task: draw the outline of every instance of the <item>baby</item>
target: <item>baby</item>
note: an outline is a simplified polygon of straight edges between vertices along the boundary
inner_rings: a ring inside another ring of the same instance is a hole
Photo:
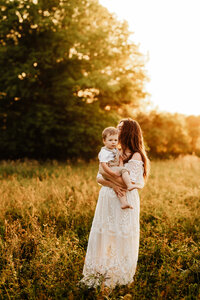
[[[135,187],[130,178],[129,171],[124,167],[123,166],[123,161],[121,157],[120,156],[118,149],[116,148],[118,143],[118,133],[116,128],[112,127],[108,127],[103,130],[102,134],[103,142],[105,146],[101,148],[101,150],[98,155],[99,161],[100,162],[99,167],[99,173],[107,180],[112,180],[108,177],[110,176],[114,179],[120,177],[118,176],[122,176],[123,180],[126,185],[128,190],[131,191]],[[119,197],[119,199],[121,204],[121,208],[123,209],[128,208],[134,208],[127,202],[126,195]]]

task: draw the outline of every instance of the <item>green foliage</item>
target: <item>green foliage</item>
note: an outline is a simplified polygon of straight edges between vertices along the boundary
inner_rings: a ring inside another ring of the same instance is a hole
[[[103,127],[116,122],[115,112],[118,108],[128,104],[133,107],[137,107],[141,99],[144,98],[143,85],[145,78],[143,59],[136,46],[128,41],[130,34],[127,23],[118,21],[103,7],[95,0],[86,0],[82,1],[72,0],[55,0],[47,1],[43,0],[33,1],[17,0],[13,1],[1,0],[0,19],[0,38],[1,42],[0,51],[0,108],[1,130],[0,137],[2,141],[1,146],[1,158],[13,158],[26,157],[49,158],[53,157],[62,158],[91,157],[96,155],[100,144],[100,134]]]
[[[110,125],[110,122],[116,123],[116,115],[110,113],[106,118],[96,102],[90,105],[81,102],[74,112],[72,108],[67,110],[62,110],[58,107],[53,107],[43,104],[33,104],[31,110],[24,112],[22,111],[19,119],[19,112],[10,112],[7,117],[7,124],[9,124],[6,130],[3,130],[1,134],[2,139],[1,152],[1,158],[12,158],[16,157],[20,158],[24,157],[38,157],[42,159],[51,158],[57,158],[61,159],[70,158],[79,158],[89,159],[95,156],[101,145],[101,134],[102,128]]]
[[[145,141],[151,157],[165,158],[176,157],[181,154],[192,153],[200,156],[200,118],[193,116],[185,117],[177,114],[161,113],[152,110],[149,114],[141,113],[132,114],[139,107],[141,111],[144,104],[142,100],[145,96],[143,85],[146,78],[144,67],[144,59],[134,43],[129,42],[130,33],[126,22],[120,22],[95,0],[53,0],[49,1],[1,0],[0,17],[0,151],[0,159],[11,159],[28,157],[42,159],[51,158],[76,160],[80,158],[87,160],[96,157],[101,145],[101,132],[105,126],[116,125],[120,117],[130,116],[139,121],[143,131]]]

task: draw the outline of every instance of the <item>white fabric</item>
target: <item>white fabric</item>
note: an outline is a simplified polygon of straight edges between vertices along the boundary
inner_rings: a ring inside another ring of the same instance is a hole
[[[102,148],[99,153],[98,156],[100,162],[106,162],[106,163],[110,161],[114,160],[115,157],[113,152],[108,150],[104,148]],[[117,151],[116,149],[112,149],[115,150],[116,153]]]
[[[135,186],[136,184],[138,188],[143,188],[144,186],[144,179],[143,174],[144,172],[143,161],[142,161],[131,159],[123,166],[126,167],[130,172],[130,177],[131,181],[135,183]]]
[[[136,187],[141,189],[142,188],[144,187],[144,179],[143,174],[144,170],[143,163],[142,161],[130,159],[129,162],[124,165],[130,172],[130,177],[132,182],[134,182]],[[103,180],[103,177],[98,171],[97,176],[97,178],[102,178]]]
[[[117,284],[124,285],[132,282],[135,272],[138,258],[139,242],[139,219],[140,203],[138,190],[136,189],[127,192],[127,200],[134,208],[122,210],[120,207],[120,202],[112,188],[102,186],[100,191],[95,213],[89,237],[87,250],[83,272],[84,277],[81,281],[90,287],[100,285],[103,281],[106,286],[115,287]],[[143,173],[143,164],[135,162],[129,161],[126,165],[132,172],[134,179],[139,180],[140,177],[139,173]],[[141,187],[143,183],[141,180]]]

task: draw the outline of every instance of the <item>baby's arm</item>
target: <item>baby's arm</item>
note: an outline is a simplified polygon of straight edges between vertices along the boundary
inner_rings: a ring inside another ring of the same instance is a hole
[[[109,166],[108,166],[106,162],[102,162],[100,163],[104,171],[111,176],[115,178],[119,177],[120,175],[120,173],[118,172],[113,172]]]

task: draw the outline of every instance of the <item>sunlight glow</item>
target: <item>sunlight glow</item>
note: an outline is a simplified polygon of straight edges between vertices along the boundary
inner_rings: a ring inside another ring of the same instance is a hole
[[[128,21],[130,30],[134,32],[132,36],[133,41],[139,45],[140,52],[150,58],[146,66],[150,82],[146,84],[146,89],[151,95],[151,100],[154,106],[157,106],[159,110],[187,114],[200,115],[200,44],[199,40],[200,32],[200,21],[199,14],[200,4],[199,0],[150,0],[99,0],[100,4],[104,5],[111,12],[115,13],[118,19]]]

